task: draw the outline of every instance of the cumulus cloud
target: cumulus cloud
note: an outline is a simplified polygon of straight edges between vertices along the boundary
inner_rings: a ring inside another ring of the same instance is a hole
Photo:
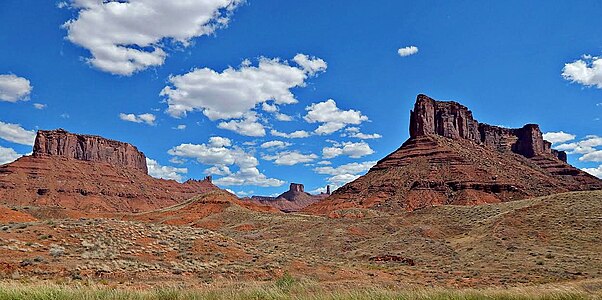
[[[562,143],[576,139],[576,135],[567,133],[561,131],[559,132],[548,132],[543,134],[543,138],[548,141],[554,144],[558,143]]]
[[[588,135],[583,140],[576,142],[560,144],[560,145],[554,147],[555,149],[563,151],[567,151],[568,154],[585,154],[590,153],[596,151],[596,147],[602,146],[602,137],[594,135]]]
[[[149,125],[155,125],[156,116],[152,114],[148,113],[136,115],[134,114],[130,114],[120,113],[119,115],[120,119],[125,121],[137,123],[145,123]]]
[[[310,133],[306,131],[302,130],[295,131],[291,133],[284,133],[274,129],[270,131],[271,135],[279,137],[288,138],[306,138],[310,136]]]
[[[602,137],[595,135],[587,135],[584,139],[574,142],[568,143],[564,143],[553,147],[558,150],[565,151],[569,154],[580,154],[579,161],[586,162],[602,162],[602,149],[597,148],[602,146]],[[598,171],[599,167],[597,168],[585,168],[586,172],[593,174]]]
[[[602,88],[602,57],[593,57],[589,55],[583,55],[582,58],[573,62],[565,64],[565,65],[562,71],[562,76],[567,80],[572,82],[581,84],[587,86],[594,86],[598,88]]]
[[[272,148],[285,148],[291,145],[291,143],[275,140],[274,141],[270,141],[262,143],[260,146],[260,147],[265,149]]]
[[[352,142],[345,142],[341,143],[336,143],[331,147],[327,147],[323,148],[322,153],[323,158],[327,159],[336,157],[342,155],[348,156],[352,158],[359,158],[368,155],[373,154],[374,152],[367,143],[363,142],[354,143]]]
[[[420,50],[415,46],[406,46],[408,47],[403,47],[398,49],[398,54],[402,57],[404,57],[416,54]]]
[[[39,109],[37,110],[42,110],[46,108],[48,106],[45,104],[37,103],[33,103],[34,108]]]
[[[11,148],[7,148],[0,146],[0,165],[10,163],[14,161],[23,156],[22,154],[18,154],[15,150]]]
[[[354,180],[358,178],[360,173],[366,173],[370,168],[376,164],[376,161],[365,161],[367,162],[357,163],[356,162],[343,165],[336,167],[327,166],[314,168],[314,171],[319,174],[332,175],[327,179],[328,182],[339,186]]]
[[[346,137],[352,137],[360,139],[377,139],[382,138],[382,135],[376,133],[372,134],[367,134],[361,133],[359,128],[357,127],[349,127],[345,129],[345,133],[341,136]]]
[[[360,111],[350,110],[345,111],[338,108],[336,102],[331,99],[324,102],[316,103],[312,104],[306,108],[307,113],[304,119],[309,123],[322,123],[314,132],[317,134],[322,135],[330,134],[339,130],[350,124],[356,125],[368,120],[366,116],[362,115]]]
[[[6,75],[0,75],[0,101],[13,102],[27,100],[31,92],[33,87],[31,86],[30,81],[24,78],[16,76],[17,75],[8,74]]]
[[[285,114],[284,113],[276,112],[274,115],[277,120],[281,121],[288,122],[293,120],[293,117]]]
[[[321,72],[327,69],[327,63],[323,60],[319,58],[315,57],[310,57],[304,54],[297,54],[293,59],[298,65],[310,75],[314,75],[318,72]]]
[[[150,67],[162,65],[167,55],[166,48],[170,43],[182,46],[187,46],[191,44],[193,38],[213,34],[217,29],[227,26],[230,16],[235,8],[244,1],[240,0],[200,0],[178,1],[147,0],[111,1],[79,0],[71,0],[70,3],[61,2],[63,7],[68,6],[78,11],[77,17],[65,23],[64,27],[68,32],[68,40],[89,50],[91,55],[87,60],[91,65],[98,69],[109,73],[128,76]]]
[[[583,168],[582,170],[592,175],[602,179],[602,165],[600,165],[596,168]]]
[[[10,142],[25,145],[33,145],[35,140],[36,133],[33,131],[28,131],[23,128],[18,124],[5,123],[0,120],[0,138],[1,138]]]
[[[579,161],[594,162],[602,162],[602,150],[597,150],[584,154],[581,158],[580,156]]]
[[[183,124],[182,124],[181,124],[177,126],[172,129],[183,130],[187,128],[187,126]]]
[[[282,186],[285,182],[281,180],[273,178],[269,178],[257,169],[259,162],[254,156],[246,152],[241,148],[232,144],[231,139],[220,137],[211,137],[207,144],[182,144],[169,150],[168,153],[173,156],[196,159],[200,163],[210,166],[205,172],[207,174],[224,176],[214,180],[215,184],[227,186],[238,185],[250,185],[267,187],[270,186]],[[232,166],[238,167],[236,171],[230,170]]]
[[[290,166],[295,165],[301,163],[305,163],[313,161],[319,157],[313,153],[307,154],[303,154],[298,151],[284,151],[271,155],[265,155],[261,157],[265,160],[273,161],[277,165],[281,165]]]
[[[195,69],[188,73],[182,75],[170,76],[169,81],[171,85],[164,88],[160,94],[165,97],[168,104],[167,113],[174,117],[184,117],[188,112],[200,111],[211,120],[226,119],[237,119],[243,117],[260,104],[263,110],[271,112],[278,112],[277,105],[293,104],[299,102],[290,90],[293,88],[306,86],[306,80],[317,72],[324,71],[326,67],[315,69],[309,66],[301,65],[292,65],[277,58],[273,59],[261,57],[257,66],[253,66],[249,60],[245,60],[239,68],[230,67],[221,72],[217,72],[209,68]],[[307,61],[301,61],[305,64],[317,64],[320,59],[307,57]]]
[[[229,130],[245,136],[261,137],[266,135],[265,126],[258,122],[258,116],[253,112],[248,112],[242,119],[238,120],[231,120],[227,122],[221,122],[218,124],[218,128]]]
[[[169,166],[162,166],[156,161],[152,159],[146,157],[146,161],[148,168],[148,174],[153,177],[158,178],[175,180],[179,182],[183,182],[183,175],[188,173],[188,168],[180,168]]]

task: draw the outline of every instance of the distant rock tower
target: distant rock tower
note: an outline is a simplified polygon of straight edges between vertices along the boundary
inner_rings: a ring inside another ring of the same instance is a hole
[[[330,195],[331,194],[330,185],[327,185],[326,190],[326,194]]]
[[[303,184],[291,183],[290,186],[289,191],[294,192],[304,192],[304,186]]]

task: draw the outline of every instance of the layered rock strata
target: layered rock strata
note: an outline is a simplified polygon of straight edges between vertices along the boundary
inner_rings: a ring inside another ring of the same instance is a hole
[[[218,188],[212,184],[210,177],[203,180],[191,180],[181,183],[171,180],[156,179],[148,175],[145,155],[134,146],[127,143],[110,140],[97,136],[75,134],[60,129],[48,131],[38,131],[32,155],[23,157],[12,163],[0,166],[0,204],[23,206],[37,206],[52,207],[89,212],[138,212],[156,209],[177,204],[192,197]]]
[[[437,101],[420,94],[410,115],[410,137],[400,148],[379,161],[367,174],[340,188],[329,198],[306,208],[308,212],[326,214],[342,209],[355,208],[377,208],[385,210],[405,210],[410,211],[430,206],[447,204],[468,205],[508,201],[569,191],[602,189],[602,181],[566,163],[566,153],[551,149],[551,143],[543,139],[539,125],[527,124],[521,128],[511,129],[479,123],[465,106],[453,101]]]

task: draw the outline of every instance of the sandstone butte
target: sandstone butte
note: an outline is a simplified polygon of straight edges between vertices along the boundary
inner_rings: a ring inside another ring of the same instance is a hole
[[[345,211],[352,208],[372,208],[387,211],[411,211],[431,206],[451,204],[456,205],[473,205],[509,201],[570,191],[602,189],[601,180],[566,163],[566,153],[551,149],[551,143],[544,140],[539,125],[527,124],[521,128],[511,129],[480,123],[474,119],[472,113],[467,107],[452,101],[437,101],[419,94],[410,115],[410,138],[398,149],[381,160],[364,175],[338,189],[325,200],[308,206],[304,211],[319,214],[327,214],[334,217],[344,216]]]
[[[275,197],[255,196],[243,199],[244,201],[273,207],[285,212],[292,212],[299,211],[312,204],[320,201],[329,196],[329,187],[327,187],[328,192],[315,195],[305,192],[303,184],[291,183],[288,191],[285,192]]]
[[[111,140],[99,136],[75,134],[60,129],[51,131],[41,130],[37,132],[32,155],[23,157],[12,163],[0,166],[0,204],[12,206],[37,206],[61,208],[83,212],[139,212],[162,208],[180,203],[197,195],[218,189],[209,178],[202,180],[191,180],[181,183],[171,180],[156,179],[148,175],[145,155],[134,146],[127,143]]]

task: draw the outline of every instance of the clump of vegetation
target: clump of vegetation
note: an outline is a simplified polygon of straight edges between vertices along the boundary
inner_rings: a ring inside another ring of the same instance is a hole
[[[51,247],[49,251],[49,254],[54,257],[57,258],[63,255],[65,251],[65,248],[57,245],[51,245]]]
[[[275,281],[275,286],[283,290],[290,290],[296,282],[295,278],[287,272],[285,272],[282,276]]]

